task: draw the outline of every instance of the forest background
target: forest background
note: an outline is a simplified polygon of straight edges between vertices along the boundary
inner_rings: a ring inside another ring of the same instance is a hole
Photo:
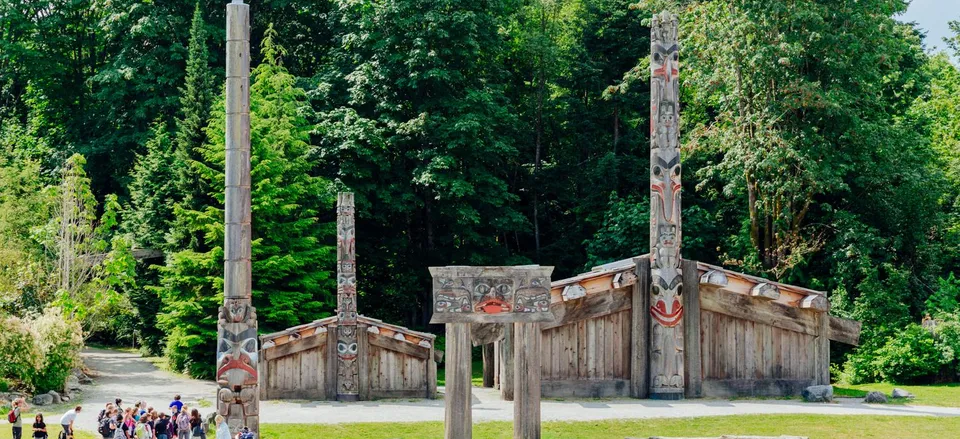
[[[949,55],[960,56],[960,23],[952,21],[953,38],[929,43],[915,24],[900,22],[904,0],[646,0],[263,0],[252,3],[253,71],[251,83],[254,299],[263,333],[331,315],[335,307],[334,192],[346,189],[357,193],[360,312],[395,323],[440,332],[430,325],[429,265],[555,265],[554,278],[569,276],[598,264],[642,254],[648,248],[649,16],[666,7],[680,16],[684,256],[785,282],[827,291],[837,314],[863,321],[862,345],[855,351],[834,346],[835,378],[850,381],[949,381],[957,378],[960,222],[960,71]],[[42,371],[71,368],[84,341],[133,346],[168,359],[172,367],[206,379],[213,374],[217,307],[222,301],[224,4],[220,0],[0,0],[0,356],[20,359],[25,345],[39,346],[24,363],[0,368],[0,388],[10,384],[44,390],[60,379]],[[917,326],[927,313],[940,323],[936,332]],[[948,53],[924,50],[945,43]]]

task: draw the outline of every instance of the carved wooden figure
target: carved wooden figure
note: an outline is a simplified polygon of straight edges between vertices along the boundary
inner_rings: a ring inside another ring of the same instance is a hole
[[[353,193],[339,193],[337,208],[337,294],[338,301],[337,352],[337,399],[343,401],[359,401],[359,380],[356,285],[355,216],[354,197]]]
[[[650,398],[679,399],[684,393],[683,286],[680,264],[681,226],[681,175],[679,145],[678,45],[676,16],[664,12],[653,17],[651,28],[651,170],[651,209],[650,236],[651,260],[650,311],[651,315],[650,394]]]
[[[240,0],[234,0],[226,7],[227,26],[225,176],[225,189],[224,304],[219,311],[216,379],[219,386],[217,397],[217,411],[226,418],[232,433],[236,434],[243,426],[249,427],[255,434],[259,434],[258,345],[256,311],[252,305],[251,250],[250,133],[249,94],[249,7]]]

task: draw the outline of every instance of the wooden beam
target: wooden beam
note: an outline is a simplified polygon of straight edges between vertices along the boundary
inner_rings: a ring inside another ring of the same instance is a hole
[[[426,397],[429,399],[436,399],[438,382],[437,377],[437,365],[438,361],[427,360],[426,362],[427,366],[427,393]],[[431,343],[430,352],[430,357],[435,359],[436,347],[434,343]]]
[[[553,303],[549,306],[554,317],[554,321],[540,324],[543,331],[583,320],[600,317],[626,310],[631,308],[631,287],[623,288],[589,295],[578,299]]]
[[[370,399],[370,376],[369,367],[371,359],[371,351],[367,329],[367,325],[359,323],[357,336],[358,340],[358,350],[357,354],[358,370],[358,386],[359,400],[364,401]]]
[[[725,273],[721,270],[713,269],[709,270],[701,276],[699,282],[704,284],[716,286],[723,287],[728,285],[729,281]]]
[[[486,388],[490,388],[494,387],[494,376],[495,372],[494,357],[494,347],[492,343],[483,345],[482,350],[482,362],[483,366],[482,375],[482,387]]]
[[[699,284],[697,265],[697,261],[689,260],[682,260],[683,305],[684,313],[683,317],[685,366],[684,370],[685,398],[698,398],[702,396],[702,384],[703,376],[701,364],[701,318]]]
[[[649,366],[648,356],[650,315],[649,316],[650,260],[646,257],[634,258],[634,266],[637,282],[631,287],[631,295],[632,311],[630,347],[631,351],[630,372],[630,396],[636,398],[646,398],[648,394]]]
[[[830,304],[828,299],[826,297],[818,295],[811,295],[802,299],[799,303],[799,307],[804,309],[808,309],[821,312],[828,312],[830,308]]]
[[[325,370],[324,374],[326,395],[326,400],[336,400],[337,394],[337,366],[338,360],[337,347],[337,336],[335,326],[331,326],[325,334],[327,338],[326,348]]]
[[[305,337],[301,339],[275,347],[264,349],[262,356],[266,361],[268,361],[287,356],[307,350],[322,347],[327,343],[327,338],[326,334],[322,333],[313,336]]]
[[[578,283],[565,286],[561,294],[564,301],[572,300],[580,298],[586,296],[586,289]]]
[[[737,318],[815,336],[817,332],[813,312],[783,305],[779,303],[747,296],[723,290],[716,287],[701,285],[700,293],[701,297],[701,306],[703,310],[711,311]]]
[[[481,346],[493,343],[499,340],[503,337],[503,328],[504,324],[487,323],[474,324],[472,328],[471,333],[472,342],[473,346]]]
[[[446,349],[448,358],[446,364],[446,394],[444,398],[445,409],[444,416],[444,439],[472,439],[471,386],[471,352],[470,337],[471,325],[467,323],[451,323],[446,325]]]
[[[444,313],[434,313],[430,323],[435,324],[464,323],[474,324],[483,323],[510,323],[514,322],[533,323],[549,322],[553,320],[553,316],[548,312],[540,312],[522,313],[516,312],[495,314],[477,313],[457,313],[448,312]]]
[[[370,345],[422,359],[430,359],[430,349],[417,345],[408,342],[396,340],[382,335],[365,332],[368,336]]]
[[[504,327],[504,336],[500,343],[501,347],[500,357],[501,361],[500,369],[501,373],[500,381],[501,385],[500,391],[502,399],[506,401],[514,401],[514,338],[515,332],[513,324],[506,324]]]
[[[780,298],[780,291],[778,287],[772,284],[768,283],[759,283],[751,288],[750,295],[761,299],[772,300],[776,300]]]
[[[814,380],[810,379],[725,379],[723,380],[705,380],[703,384],[703,393],[706,398],[756,397],[774,397],[797,396],[807,387],[814,384]]]
[[[434,348],[433,349],[433,355],[434,361],[438,363],[443,362],[444,356],[444,351],[438,350]]]
[[[541,413],[540,409],[541,391],[541,352],[542,338],[540,324],[534,323],[515,323],[515,339],[514,423],[514,439],[541,439]]]
[[[625,397],[629,396],[630,390],[630,381],[618,379],[602,380],[570,379],[566,380],[542,380],[541,385],[542,397],[553,398],[610,398]]]
[[[855,346],[859,346],[859,338],[862,324],[858,321],[829,316],[829,339],[835,341]]]
[[[830,375],[829,368],[830,364],[829,315],[825,313],[816,313],[817,331],[818,333],[814,340],[813,347],[814,355],[813,364],[814,362],[815,383],[818,385],[830,385]]]

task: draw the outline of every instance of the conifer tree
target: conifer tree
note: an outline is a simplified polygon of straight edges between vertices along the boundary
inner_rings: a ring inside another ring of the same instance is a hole
[[[252,244],[254,305],[258,308],[261,330],[270,331],[316,319],[332,311],[335,303],[335,287],[331,274],[334,267],[334,229],[331,223],[317,221],[318,214],[332,219],[333,197],[331,184],[310,174],[311,164],[306,158],[311,126],[304,116],[309,110],[305,91],[295,86],[295,78],[280,64],[284,50],[273,42],[277,32],[269,27],[262,44],[263,63],[254,70],[251,91],[251,151],[253,238]],[[164,305],[157,323],[168,333],[166,354],[174,367],[200,377],[212,377],[217,307],[222,301],[224,138],[225,115],[222,98],[214,107],[205,144],[197,150],[198,158],[188,163],[191,174],[205,191],[203,200],[216,200],[195,205],[184,201],[175,206],[175,215],[183,220],[193,238],[191,247],[172,255],[161,271],[162,281],[158,291]]]
[[[125,212],[122,230],[131,235],[134,245],[141,248],[158,249],[167,249],[165,234],[173,220],[173,198],[175,190],[173,179],[174,169],[173,145],[165,123],[160,122],[154,126],[151,138],[147,143],[145,153],[139,157],[134,167],[128,187],[130,194],[130,201]]]

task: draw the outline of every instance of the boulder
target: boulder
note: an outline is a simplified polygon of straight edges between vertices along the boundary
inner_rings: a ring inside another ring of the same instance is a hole
[[[894,388],[892,392],[892,398],[896,399],[909,398],[914,398],[915,396],[911,393],[903,389],[898,388]]]
[[[833,399],[833,387],[830,385],[816,385],[814,386],[809,386],[802,391],[801,395],[806,402],[831,402]]]
[[[54,399],[52,395],[48,394],[39,394],[34,396],[32,400],[34,405],[39,406],[43,406],[53,404]]]
[[[864,400],[865,403],[869,403],[878,404],[887,403],[887,397],[883,393],[876,391],[870,391],[866,396]]]
[[[62,395],[61,398],[62,402],[68,402],[72,399],[71,398],[70,396],[65,394],[66,395]]]
[[[67,391],[75,389],[80,389],[80,382],[78,377],[73,375],[69,375],[66,380],[64,388]]]
[[[89,377],[88,376],[78,377],[79,384],[88,385],[93,384],[93,380]]]
[[[59,393],[55,391],[52,390],[47,393],[51,396],[53,405],[54,404],[58,404],[62,403],[62,399]]]

